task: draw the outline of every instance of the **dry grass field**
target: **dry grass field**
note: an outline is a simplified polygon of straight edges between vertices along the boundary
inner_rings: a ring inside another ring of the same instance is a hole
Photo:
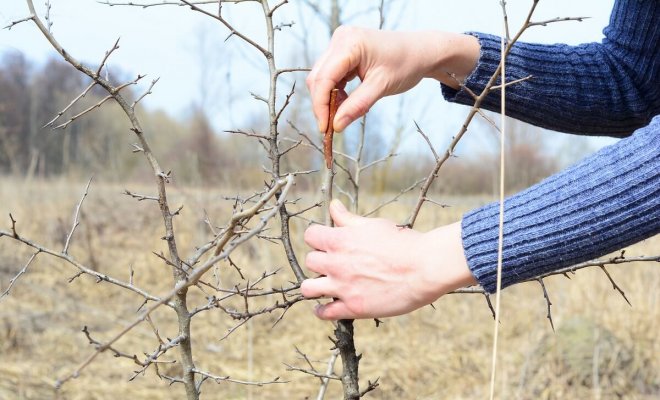
[[[562,276],[546,279],[556,330],[554,334],[546,318],[546,305],[540,285],[533,283],[522,284],[503,291],[497,399],[657,399],[660,395],[660,275],[657,264],[610,266],[609,272],[630,298],[631,308],[615,290],[598,267],[577,272],[570,280]],[[104,353],[76,379],[56,393],[53,382],[81,362],[93,350],[80,330],[86,325],[99,341],[110,337],[135,318],[141,298],[85,276],[69,281],[77,272],[73,267],[41,254],[7,296],[0,300],[0,399],[167,399],[184,397],[183,386],[160,381],[151,370],[128,382],[136,364]],[[410,315],[385,320],[378,329],[371,320],[356,322],[356,345],[362,355],[361,383],[379,378],[380,387],[366,397],[374,399],[484,399],[488,394],[493,320],[483,297],[479,295],[449,295]],[[208,382],[203,387],[202,399],[315,399],[320,380],[287,369],[284,363],[305,366],[295,350],[296,346],[322,371],[330,354],[332,325],[313,318],[311,302],[297,303],[277,326],[272,326],[280,312],[257,317],[224,340],[220,340],[236,322],[219,310],[208,312],[193,320],[193,350],[198,368],[242,380],[268,381],[276,377],[285,382],[261,387]],[[127,280],[132,265],[136,284],[157,295],[165,293],[172,284],[171,270],[151,252],[165,251],[160,214],[153,203],[136,201],[121,193],[125,188],[149,195],[153,187],[94,182],[83,207],[82,222],[74,238],[70,254],[94,269]],[[17,232],[55,249],[61,249],[85,182],[31,181],[3,178],[0,184],[0,215],[2,230],[11,228],[8,212],[18,221]],[[170,186],[172,206],[185,205],[175,222],[181,251],[185,257],[209,237],[203,210],[216,225],[222,225],[230,215],[232,202],[221,199],[229,191],[189,189]],[[265,271],[283,270],[263,287],[277,286],[293,279],[279,246],[264,241],[245,244],[234,256],[248,278],[255,279]],[[32,254],[28,248],[5,237],[0,240],[0,293]],[[463,211],[480,201],[449,199],[453,207],[446,209],[429,207],[421,214],[419,230],[458,219]],[[122,351],[141,356],[154,350],[158,344],[150,326],[142,324],[116,344]],[[163,338],[176,336],[175,314],[169,309],[160,309],[153,318]],[[626,255],[648,255],[660,253],[660,238],[655,238],[627,249]],[[383,210],[381,214],[402,221],[408,209],[404,200]],[[220,280],[227,285],[240,282],[236,272],[223,266]],[[298,221],[293,232],[299,254],[303,254],[302,231],[306,222]],[[191,290],[190,306],[206,303],[203,292]],[[338,399],[342,390],[337,382],[331,384],[326,399]],[[176,374],[177,364],[161,364],[161,369]],[[254,307],[274,302],[274,298],[257,300]],[[174,360],[175,351],[163,359]]]

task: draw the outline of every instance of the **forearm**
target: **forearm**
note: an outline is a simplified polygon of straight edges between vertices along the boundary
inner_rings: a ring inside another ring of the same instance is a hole
[[[660,117],[656,117],[650,125],[639,130],[633,135],[601,150],[578,164],[506,200],[504,214],[503,287],[564,267],[601,256],[654,235],[660,232]],[[462,225],[463,245],[469,267],[481,285],[489,292],[495,291],[498,232],[498,203],[493,203],[464,215]]]
[[[624,137],[648,123],[652,117],[660,112],[660,42],[660,3],[654,0],[618,0],[615,4],[610,23],[604,32],[606,36],[602,43],[591,43],[574,46],[560,44],[546,45],[519,42],[514,45],[507,59],[507,81],[529,78],[507,88],[507,115],[549,129],[580,134],[606,135]],[[481,53],[477,67],[465,82],[465,86],[475,93],[481,93],[500,63],[500,37],[475,32],[479,39]],[[443,92],[447,100],[469,105],[474,103],[472,96],[466,90],[458,90],[454,87],[444,87]],[[482,103],[483,108],[498,112],[500,108],[500,93],[496,89]]]

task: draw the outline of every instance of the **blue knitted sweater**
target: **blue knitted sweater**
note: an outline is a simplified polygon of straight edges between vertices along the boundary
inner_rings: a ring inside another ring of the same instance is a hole
[[[548,272],[601,256],[660,233],[660,98],[660,0],[616,0],[603,42],[575,46],[516,43],[507,59],[507,81],[533,75],[530,80],[507,87],[507,115],[549,129],[583,135],[606,135],[624,138],[575,165],[505,200],[502,287],[508,286]],[[480,284],[489,292],[495,292],[498,236],[499,204],[493,203],[465,214],[462,221],[462,240],[469,267]],[[477,66],[464,84],[474,92],[480,93],[500,63],[500,37],[473,32],[481,44],[481,55]],[[474,100],[468,93],[443,86],[443,94],[450,101],[472,105]],[[497,90],[487,98],[482,107],[499,112],[501,94]]]

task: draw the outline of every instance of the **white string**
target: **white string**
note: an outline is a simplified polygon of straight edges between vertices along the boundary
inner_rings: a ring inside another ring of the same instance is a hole
[[[505,104],[506,82],[506,70],[505,66],[506,46],[505,39],[507,35],[506,23],[505,21],[501,43],[501,105],[500,114],[501,118],[500,135],[500,171],[499,194],[499,222],[498,245],[497,267],[496,290],[494,327],[492,357],[490,389],[490,400],[494,400],[497,357],[498,338],[499,326],[501,281],[502,268],[504,207],[504,171],[505,165],[504,152],[506,125]]]

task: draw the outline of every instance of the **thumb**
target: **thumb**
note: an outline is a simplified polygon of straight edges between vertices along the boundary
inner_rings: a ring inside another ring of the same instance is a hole
[[[378,100],[382,97],[382,92],[380,85],[376,85],[373,79],[365,79],[356,89],[341,102],[334,119],[333,127],[336,132],[343,132],[350,123],[365,115],[374,104]]]
[[[332,218],[336,226],[340,227],[343,226],[359,225],[365,218],[355,214],[348,211],[341,201],[334,199],[330,204],[329,210]]]

